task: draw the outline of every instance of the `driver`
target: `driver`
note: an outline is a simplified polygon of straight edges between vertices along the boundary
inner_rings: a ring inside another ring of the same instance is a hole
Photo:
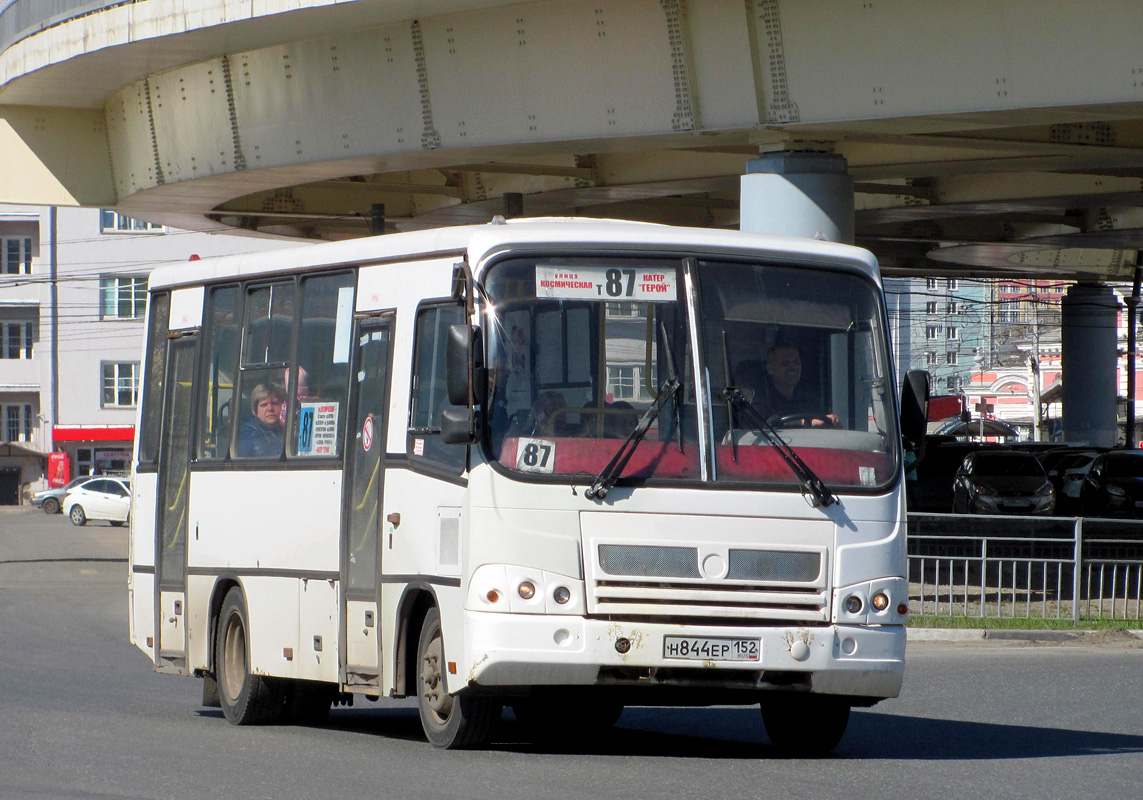
[[[802,373],[802,364],[798,350],[791,344],[777,343],[767,353],[765,365],[766,374],[765,391],[761,404],[769,418],[788,419],[793,423],[801,422],[801,427],[837,427],[840,419],[834,414],[826,412],[820,399],[800,385]]]

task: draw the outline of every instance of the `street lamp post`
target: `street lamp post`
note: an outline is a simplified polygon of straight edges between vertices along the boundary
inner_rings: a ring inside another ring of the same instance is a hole
[[[1033,413],[1032,438],[1034,442],[1042,441],[1041,376],[1039,353],[1040,349],[1039,318],[1038,311],[1037,294],[1033,291],[1031,295],[1033,308],[1033,353],[1030,359],[1032,385]]]

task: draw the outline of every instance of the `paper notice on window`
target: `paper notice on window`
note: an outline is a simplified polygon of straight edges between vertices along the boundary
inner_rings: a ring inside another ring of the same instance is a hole
[[[615,301],[667,302],[677,300],[677,274],[675,270],[651,269],[632,267],[566,267],[546,265],[536,265],[536,296],[540,298]]]
[[[351,334],[353,319],[353,286],[339,288],[332,359],[334,363],[348,363],[350,354]]]
[[[297,449],[298,456],[337,456],[337,430],[339,402],[305,402],[300,404]]]

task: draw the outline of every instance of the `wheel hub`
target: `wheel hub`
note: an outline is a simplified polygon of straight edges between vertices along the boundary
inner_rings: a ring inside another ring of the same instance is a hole
[[[423,656],[421,674],[422,693],[429,708],[439,716],[446,718],[451,710],[452,698],[444,690],[444,683],[441,668],[442,653],[441,641],[439,637],[433,639]]]

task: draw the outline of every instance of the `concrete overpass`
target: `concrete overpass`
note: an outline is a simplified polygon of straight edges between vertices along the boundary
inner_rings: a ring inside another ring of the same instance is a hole
[[[817,150],[843,155],[854,179],[855,241],[877,253],[888,274],[1017,275],[1099,281],[1130,278],[1143,238],[1143,21],[1137,0],[780,0],[530,0],[13,0],[0,15],[0,202],[98,206],[182,228],[335,239],[369,234],[373,210],[383,204],[387,231],[488,220],[494,213],[579,214],[731,227],[740,225],[740,179],[748,161],[763,152]]]

